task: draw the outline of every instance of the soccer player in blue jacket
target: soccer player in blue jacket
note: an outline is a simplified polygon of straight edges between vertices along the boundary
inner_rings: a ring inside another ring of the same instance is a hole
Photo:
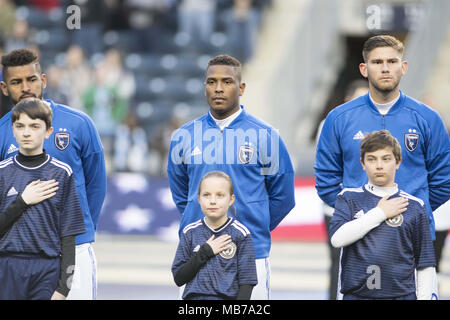
[[[403,51],[403,44],[395,38],[390,36],[381,35],[372,37],[365,42],[363,50],[364,63],[360,64],[360,73],[369,80],[369,93],[335,108],[328,114],[322,129],[317,148],[315,167],[316,187],[319,197],[331,207],[335,206],[336,198],[343,188],[359,187],[368,181],[359,163],[359,152],[360,142],[369,132],[387,129],[402,144],[402,164],[396,175],[396,182],[401,189],[410,194],[423,200],[427,211],[432,236],[434,240],[434,222],[432,212],[448,200],[450,195],[450,141],[448,133],[441,118],[436,111],[400,91],[399,86],[401,78],[407,71],[408,63],[402,59]]]
[[[235,217],[228,216],[229,209],[233,206],[235,199],[233,184],[229,176],[221,171],[210,171],[201,180],[198,192],[198,200],[201,206],[204,218],[186,226],[183,230],[172,267],[175,282],[179,286],[186,285],[183,295],[183,299],[196,300],[249,300],[254,286],[257,282],[257,278],[253,244],[250,232],[236,217],[238,212],[234,211]]]
[[[294,170],[286,147],[275,129],[249,114],[239,101],[245,90],[245,83],[241,82],[241,65],[239,61],[227,55],[221,55],[211,59],[206,70],[205,95],[210,108],[207,114],[184,125],[173,134],[169,151],[167,172],[173,199],[182,216],[180,226],[180,238],[184,227],[202,218],[202,214],[197,198],[197,192],[200,180],[208,171],[220,170],[228,174],[234,183],[236,198],[235,206],[240,215],[239,219],[251,232],[254,245],[258,277],[258,284],[253,290],[251,299],[269,299],[269,290],[270,269],[268,260],[271,243],[271,232],[291,210],[295,206],[294,191]]]
[[[14,135],[19,145],[19,154],[0,162],[0,298],[10,300],[41,299],[63,300],[68,294],[72,283],[75,261],[75,236],[84,233],[85,229],[80,205],[75,187],[75,181],[71,167],[49,155],[43,150],[44,140],[50,136],[53,129],[51,125],[52,117],[51,109],[40,99],[34,98],[22,99],[13,109],[11,119]]]
[[[95,299],[97,284],[95,255],[91,243],[95,241],[95,234],[101,209],[106,193],[106,174],[103,147],[96,129],[90,118],[85,114],[64,105],[57,104],[51,100],[43,100],[52,109],[54,131],[44,143],[44,148],[48,154],[70,165],[74,173],[76,187],[82,209],[86,232],[76,237],[76,262],[74,280],[74,284],[67,299]],[[29,97],[43,99],[43,91],[46,86],[46,75],[42,73],[38,58],[34,52],[26,49],[17,49],[2,57],[3,73],[3,79],[0,83],[3,94],[9,96],[14,106],[23,99]],[[0,160],[16,155],[19,147],[11,131],[11,113],[7,113],[0,121]]]
[[[438,298],[434,250],[425,205],[423,201],[399,189],[394,181],[396,172],[401,165],[401,148],[399,143],[386,129],[368,134],[361,144],[361,164],[368,177],[368,183],[358,188],[345,188],[339,193],[335,205],[335,211],[330,223],[331,244],[342,249],[341,255],[340,290],[344,299],[392,299],[411,300],[420,299],[429,300]],[[415,273],[417,269],[417,288]],[[412,175],[411,180],[416,179]]]

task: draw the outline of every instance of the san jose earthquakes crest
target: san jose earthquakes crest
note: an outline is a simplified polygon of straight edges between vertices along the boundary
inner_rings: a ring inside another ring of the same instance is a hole
[[[239,147],[238,157],[240,162],[243,164],[249,164],[252,159],[254,155],[255,151],[253,147],[249,145],[243,145]]]
[[[398,227],[402,225],[404,219],[402,214],[398,214],[398,215],[386,220],[386,222],[389,226],[394,227]]]
[[[411,152],[415,150],[417,148],[419,141],[419,134],[415,133],[417,131],[415,130],[411,130],[410,128],[409,133],[404,134],[404,141],[406,149]]]
[[[70,140],[70,134],[66,132],[58,132],[56,133],[55,134],[55,140],[54,138],[55,146],[60,150],[64,150],[69,146]]]
[[[233,258],[236,253],[236,244],[233,242],[232,242],[227,245],[227,249],[224,250],[219,253],[221,257],[225,259],[229,259]]]

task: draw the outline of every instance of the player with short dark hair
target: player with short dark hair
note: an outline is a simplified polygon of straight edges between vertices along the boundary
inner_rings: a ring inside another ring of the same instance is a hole
[[[46,74],[42,72],[38,56],[32,51],[28,49],[19,49],[10,52],[2,57],[3,73],[3,79],[0,83],[2,93],[9,97],[14,105],[25,98],[32,97],[40,99],[52,109],[54,131],[44,143],[46,153],[70,165],[74,173],[75,184],[83,214],[85,226],[85,233],[76,236],[76,260],[74,278],[74,284],[67,299],[83,299],[88,300],[96,298],[97,280],[97,266],[94,252],[91,245],[95,240],[95,234],[101,209],[106,193],[106,172],[103,147],[98,133],[91,119],[84,113],[48,99],[43,99],[43,93],[46,86]],[[11,128],[11,111],[0,120],[0,160],[13,156],[18,152],[17,142],[14,137]]]
[[[400,190],[394,180],[396,171],[401,163],[401,149],[397,140],[386,129],[368,134],[361,143],[361,164],[367,175],[369,182],[360,188],[345,188],[337,197],[334,214],[330,223],[331,242],[335,247],[342,248],[341,257],[340,290],[344,299],[399,299],[403,300],[426,299],[437,299],[437,282],[435,268],[436,264],[425,205],[423,201]],[[415,273],[417,269],[417,288]]]
[[[204,175],[199,183],[198,200],[204,214],[204,218],[186,226],[183,230],[172,268],[175,282],[178,286],[186,285],[183,294],[183,299],[192,300],[209,300],[216,299],[249,300],[254,286],[257,282],[256,268],[253,245],[250,231],[234,217],[229,217],[227,213],[235,200],[231,178],[222,171],[211,171]]]
[[[205,75],[205,96],[210,107],[208,113],[184,125],[173,134],[168,157],[167,172],[173,199],[182,216],[180,224],[180,238],[185,227],[200,219],[202,215],[197,198],[197,193],[200,180],[207,172],[219,170],[228,174],[235,183],[234,190],[236,197],[235,207],[240,214],[239,220],[251,231],[254,246],[259,284],[252,290],[252,299],[269,299],[270,289],[270,274],[269,255],[271,244],[271,233],[295,205],[294,188],[294,171],[288,151],[277,130],[264,122],[250,115],[240,103],[240,98],[244,93],[246,85],[241,79],[241,64],[234,58],[227,55],[220,55],[210,60]]]
[[[42,100],[35,98],[27,98],[20,101],[12,111],[12,128],[14,136],[19,145],[19,154],[0,162],[0,281],[1,285],[0,299],[64,299],[70,291],[75,262],[75,236],[84,233],[85,229],[81,210],[75,187],[75,180],[70,166],[46,154],[43,148],[44,140],[50,136],[54,128],[50,126],[52,119],[52,111]]]

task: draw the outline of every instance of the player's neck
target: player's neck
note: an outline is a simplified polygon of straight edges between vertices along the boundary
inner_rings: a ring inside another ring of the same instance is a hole
[[[28,167],[35,167],[40,165],[46,161],[47,159],[47,155],[44,149],[43,152],[39,154],[35,155],[26,155],[19,152],[16,158],[17,163],[18,162],[22,165]]]
[[[395,100],[399,97],[400,93],[399,89],[398,87],[391,91],[385,92],[380,91],[373,87],[369,90],[370,97],[372,101],[378,104],[387,104]]]
[[[236,106],[231,110],[225,113],[221,114],[222,113],[218,113],[212,108],[211,107],[209,111],[211,116],[216,122],[219,121],[225,121],[238,116],[239,115],[241,110],[242,110],[239,104]]]
[[[378,186],[373,184],[369,182],[365,186],[366,190],[378,196],[383,197],[387,195],[392,195],[398,192],[398,185],[394,183],[392,185],[386,186]]]
[[[205,217],[205,223],[212,229],[216,231],[220,230],[223,227],[229,222],[230,218],[227,216],[217,220],[213,220],[207,217]]]

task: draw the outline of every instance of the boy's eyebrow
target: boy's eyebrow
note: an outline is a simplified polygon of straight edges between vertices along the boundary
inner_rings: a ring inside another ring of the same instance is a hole
[[[385,157],[390,157],[395,156],[391,153],[387,153],[389,154],[384,154],[378,157],[384,158]],[[376,158],[377,156],[370,154],[366,154],[366,157],[369,158]]]
[[[40,119],[32,119],[31,123],[30,123],[31,125],[36,124],[41,124],[37,121]],[[12,123],[14,123],[25,124],[19,120],[17,120]]]
[[[218,78],[221,80],[233,80],[234,82],[234,78],[232,77],[223,77],[222,78]],[[219,79],[216,77],[207,77],[206,80],[217,80]]]

